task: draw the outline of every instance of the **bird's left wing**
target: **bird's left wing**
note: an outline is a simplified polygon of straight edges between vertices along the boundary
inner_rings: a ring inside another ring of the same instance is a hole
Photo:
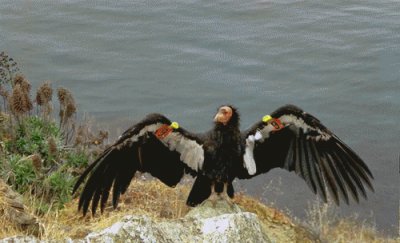
[[[175,186],[181,179],[186,172],[195,176],[202,167],[204,159],[203,143],[201,138],[179,127],[178,123],[172,122],[162,115],[158,114],[152,114],[123,133],[117,141],[103,152],[84,172],[78,180],[74,187],[73,191],[74,193],[84,181],[88,177],[79,201],[79,210],[82,209],[85,215],[88,210],[90,203],[92,203],[92,213],[94,214],[99,203],[102,212],[109,196],[109,192],[112,186],[113,200],[112,198],[114,209],[117,205],[119,196],[125,192],[136,172],[147,172],[159,179],[168,186]]]
[[[354,199],[358,202],[360,192],[366,199],[365,183],[372,191],[373,189],[370,179],[374,178],[366,165],[355,152],[346,145],[334,134],[329,130],[315,117],[292,105],[288,105],[280,108],[264,118],[243,134],[244,139],[246,143],[243,161],[243,169],[238,178],[250,178],[254,176],[268,171],[274,168],[282,168],[295,173],[304,179],[314,193],[318,193],[326,202],[327,198],[326,187],[329,189],[336,203],[339,204],[339,192],[348,204],[349,200],[348,193],[349,190]]]

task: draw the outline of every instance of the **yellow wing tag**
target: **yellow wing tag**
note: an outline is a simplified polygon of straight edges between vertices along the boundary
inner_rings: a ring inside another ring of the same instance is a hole
[[[262,119],[263,122],[265,123],[269,123],[274,127],[274,131],[280,130],[281,129],[285,127],[278,118],[274,118],[269,115],[265,115]]]
[[[272,119],[274,119],[269,115],[265,115],[262,119],[263,122],[266,123]]]
[[[175,122],[172,122],[170,126],[170,127],[174,129],[178,129],[179,127],[179,123]]]

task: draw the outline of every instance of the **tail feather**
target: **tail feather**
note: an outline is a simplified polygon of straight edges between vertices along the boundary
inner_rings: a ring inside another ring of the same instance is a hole
[[[234,189],[232,183],[233,182],[229,182],[227,188],[227,193],[230,198],[234,198]]]
[[[186,204],[189,206],[193,207],[201,203],[209,197],[211,193],[211,180],[206,177],[202,176],[198,176],[195,181],[192,188],[187,200]]]

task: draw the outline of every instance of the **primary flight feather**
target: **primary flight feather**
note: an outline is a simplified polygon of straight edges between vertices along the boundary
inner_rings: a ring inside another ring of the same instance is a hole
[[[178,123],[172,122],[161,114],[151,114],[124,132],[115,143],[106,149],[84,172],[75,185],[73,192],[87,179],[79,200],[79,210],[86,214],[90,206],[93,214],[99,205],[102,212],[111,192],[114,209],[117,205],[119,197],[126,191],[136,172],[147,172],[169,186],[174,187],[186,173],[196,178],[187,200],[188,206],[196,206],[208,198],[214,191],[218,194],[225,193],[233,199],[234,193],[232,182],[235,178],[247,179],[266,172],[274,168],[280,168],[292,171],[303,178],[313,192],[320,195],[323,200],[327,201],[327,190],[338,205],[341,198],[349,204],[349,193],[357,203],[360,195],[367,198],[365,185],[372,190],[372,173],[359,156],[321,123],[317,118],[292,105],[283,106],[261,120],[242,133],[239,128],[239,115],[236,108],[228,104],[218,108],[214,121],[214,127],[208,132],[201,134],[194,134],[180,127]]]

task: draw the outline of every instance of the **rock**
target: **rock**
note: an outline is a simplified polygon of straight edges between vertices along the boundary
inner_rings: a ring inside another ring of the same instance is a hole
[[[42,242],[33,236],[13,236],[15,237],[11,237],[0,240],[1,243],[35,243]]]
[[[4,217],[7,220],[16,227],[30,232],[36,235],[39,234],[40,228],[39,222],[35,217],[25,210],[25,208],[22,202],[23,202],[21,195],[13,191],[7,184],[0,180],[0,212]]]
[[[146,216],[125,216],[122,221],[116,223],[110,227],[98,232],[89,234],[84,240],[94,242],[143,242],[147,243],[158,242],[270,242],[267,235],[263,232],[261,224],[255,213],[243,212],[235,205],[232,207],[224,201],[219,201],[214,207],[210,207],[209,202],[195,208],[182,219],[157,222]]]
[[[15,237],[11,237],[0,240],[0,243],[56,243],[61,241],[49,240],[40,240],[33,236],[13,236]],[[66,239],[61,242],[66,243],[87,243],[83,240],[73,240],[69,238]]]

